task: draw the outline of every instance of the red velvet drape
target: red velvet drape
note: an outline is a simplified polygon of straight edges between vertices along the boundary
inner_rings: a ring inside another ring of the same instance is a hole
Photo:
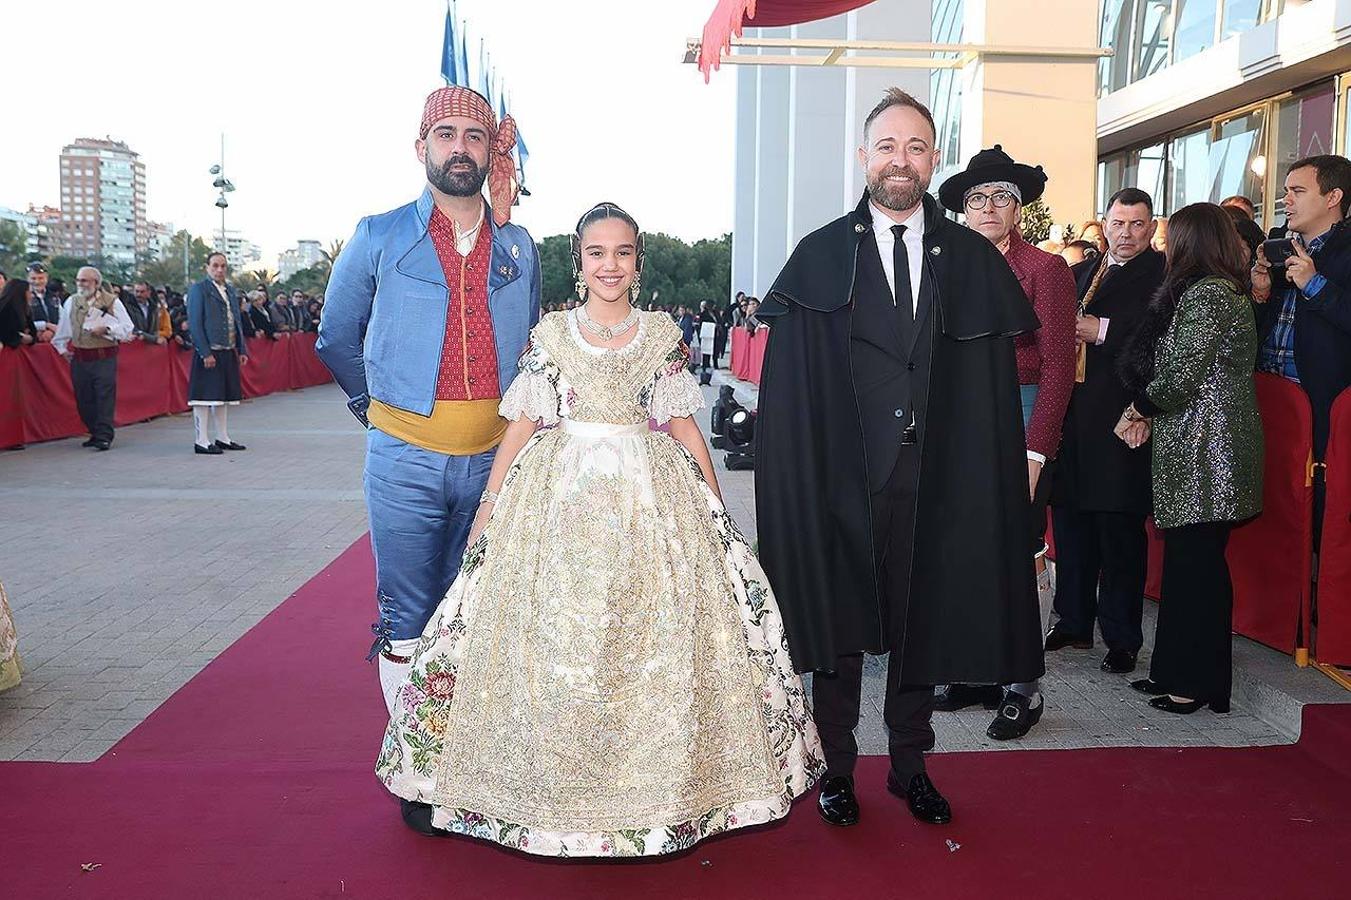
[[[1318,587],[1318,627],[1314,651],[1318,662],[1351,667],[1351,388],[1337,398],[1331,411],[1331,432],[1325,456],[1327,487],[1321,542]]]

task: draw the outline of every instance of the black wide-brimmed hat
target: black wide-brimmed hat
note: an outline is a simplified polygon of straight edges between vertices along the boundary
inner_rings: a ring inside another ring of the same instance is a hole
[[[943,206],[954,212],[964,212],[964,196],[971,187],[993,182],[1008,182],[1017,186],[1022,195],[1022,204],[1029,204],[1042,196],[1047,178],[1040,165],[1032,166],[1016,162],[1002,149],[1001,145],[997,144],[992,148],[981,151],[972,157],[965,170],[948,178],[939,189],[939,199]]]

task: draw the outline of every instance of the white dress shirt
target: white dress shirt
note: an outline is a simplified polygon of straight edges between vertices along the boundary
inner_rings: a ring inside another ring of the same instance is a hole
[[[923,264],[923,254],[924,210],[922,202],[903,223],[898,223],[891,218],[874,203],[870,202],[873,215],[873,229],[886,280],[896,303],[896,282],[894,270],[894,250],[895,236],[891,229],[895,224],[904,224],[906,229],[903,235],[909,268],[912,310],[912,316],[917,310]]]
[[[114,301],[108,314],[104,314],[96,310],[91,310],[90,316],[95,319],[95,324],[107,324],[110,328],[104,337],[109,340],[123,342],[130,340],[134,331],[134,326],[122,302],[118,299]],[[64,355],[73,336],[70,323],[70,313],[73,297],[65,300],[61,309],[61,319],[57,326],[57,331],[52,341],[54,349],[59,353]],[[100,318],[106,321],[97,322]]]

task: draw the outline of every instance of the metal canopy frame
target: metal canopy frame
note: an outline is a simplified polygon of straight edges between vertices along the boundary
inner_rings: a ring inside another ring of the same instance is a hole
[[[1115,55],[1112,48],[1070,48],[961,43],[957,44],[851,40],[773,38],[734,38],[730,41],[733,51],[721,54],[720,64],[729,65],[952,69],[963,68],[983,58],[1035,58],[1070,61],[1091,60]],[[702,47],[701,39],[687,39],[684,64],[697,64]],[[746,50],[781,49],[821,51],[802,55],[735,52],[737,47]],[[878,52],[901,55],[887,56],[857,55]]]

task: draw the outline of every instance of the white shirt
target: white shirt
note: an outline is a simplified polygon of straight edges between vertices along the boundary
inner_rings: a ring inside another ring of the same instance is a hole
[[[455,235],[457,253],[466,258],[472,251],[476,243],[478,234],[484,220],[484,208],[480,205],[479,218],[473,226],[461,232],[458,225],[452,219],[452,228]]]
[[[910,279],[912,314],[917,310],[923,264],[924,209],[922,202],[903,223],[897,223],[876,205],[870,201],[873,215],[873,229],[884,273],[895,303],[896,297],[896,282],[894,270],[894,250],[895,236],[891,229],[895,224],[904,224],[906,228],[903,237],[906,250]]]
[[[104,337],[109,340],[120,342],[128,341],[133,336],[134,326],[122,302],[118,299],[114,301],[108,314],[99,313],[96,318],[105,318],[109,329]],[[54,349],[59,353],[64,355],[73,336],[71,331],[70,314],[73,297],[65,300],[62,306],[61,319],[57,326],[57,331],[52,341]],[[93,317],[97,310],[91,309],[89,316]]]

